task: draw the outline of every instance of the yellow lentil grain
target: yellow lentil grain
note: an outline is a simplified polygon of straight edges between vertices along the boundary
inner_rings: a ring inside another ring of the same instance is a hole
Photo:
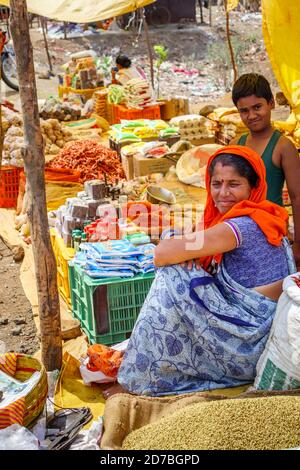
[[[287,449],[300,446],[300,397],[284,396],[225,400],[206,402],[188,406],[163,419],[132,432],[123,440],[123,449],[140,450],[271,450]]]

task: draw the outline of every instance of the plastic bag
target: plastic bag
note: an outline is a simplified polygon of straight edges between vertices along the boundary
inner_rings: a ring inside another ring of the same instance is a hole
[[[194,147],[183,154],[177,163],[176,168],[176,172],[179,180],[184,183],[199,187],[205,188],[205,182],[206,164],[210,157],[208,153],[202,151],[200,147]]]
[[[76,170],[60,168],[46,168],[45,171],[45,181],[56,181],[71,182],[78,183],[80,180],[80,172],[76,171]]]
[[[179,180],[184,183],[192,185],[197,187],[201,187],[205,188],[205,180],[206,166],[209,159],[212,154],[222,146],[215,144],[207,144],[200,146],[194,147],[187,151],[182,155],[177,163],[176,168],[176,172]]]
[[[39,444],[38,440],[35,435],[26,428],[18,424],[14,424],[4,429],[0,430],[0,450],[39,450]]]
[[[300,273],[286,277],[283,283],[283,292],[280,297],[277,306],[276,312],[268,340],[264,350],[257,364],[257,373],[254,384],[254,388],[262,390],[287,390],[295,388],[300,388]]]
[[[87,352],[89,359],[87,365],[87,369],[92,372],[99,371],[103,372],[106,376],[116,378],[117,374],[123,358],[123,351],[117,351],[111,348],[101,344],[94,344],[88,348]]]

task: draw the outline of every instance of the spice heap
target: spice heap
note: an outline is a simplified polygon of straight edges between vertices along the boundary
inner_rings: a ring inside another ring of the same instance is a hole
[[[190,405],[159,421],[130,433],[123,442],[123,449],[140,450],[274,450],[293,448],[300,446],[300,397],[284,396],[271,397],[221,400]]]
[[[124,174],[122,166],[117,153],[92,140],[81,140],[67,143],[57,156],[47,165],[52,168],[57,168],[74,169],[80,172],[80,181],[83,182],[92,179],[104,179],[106,174],[107,182],[113,184],[118,180],[124,178]]]

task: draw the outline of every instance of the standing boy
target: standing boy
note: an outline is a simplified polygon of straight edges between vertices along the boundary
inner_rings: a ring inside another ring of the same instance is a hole
[[[297,267],[300,267],[300,159],[296,148],[291,141],[282,135],[278,130],[274,130],[271,123],[271,112],[275,105],[274,98],[268,81],[261,75],[254,73],[243,74],[235,83],[232,92],[232,99],[239,112],[241,119],[250,132],[231,142],[233,144],[248,146],[260,154],[266,167],[266,177],[268,188],[267,199],[280,205],[283,205],[282,198],[282,191],[285,179],[286,181],[288,190],[293,210],[294,226],[294,237],[293,250]]]

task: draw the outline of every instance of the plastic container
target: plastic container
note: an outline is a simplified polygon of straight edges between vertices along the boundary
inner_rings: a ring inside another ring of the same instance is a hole
[[[130,279],[115,278],[113,279],[93,279],[86,274],[82,269],[71,261],[69,264],[69,274],[72,304],[72,315],[80,321],[82,329],[88,337],[90,343],[98,343],[109,345],[123,341],[129,337],[131,333],[145,299],[148,293],[154,278],[154,274],[140,275]]]
[[[291,202],[290,197],[288,191],[286,187],[284,187],[282,193],[283,205],[286,206],[290,206],[291,204]]]
[[[72,260],[75,254],[75,250],[72,248],[67,248],[64,243],[63,239],[57,234],[55,229],[51,229],[50,232],[51,240],[54,253],[56,259],[57,269],[57,282],[60,295],[65,300],[69,307],[71,307],[71,297],[69,284],[69,280],[68,261]]]
[[[121,119],[135,120],[138,119],[148,119],[153,120],[161,118],[160,107],[159,105],[148,106],[143,109],[130,109],[122,105],[113,105],[114,108],[113,113],[114,123],[120,123]]]
[[[8,166],[2,166],[0,170],[0,208],[14,208],[17,206],[17,202],[19,190],[20,176],[24,169],[20,167]]]

